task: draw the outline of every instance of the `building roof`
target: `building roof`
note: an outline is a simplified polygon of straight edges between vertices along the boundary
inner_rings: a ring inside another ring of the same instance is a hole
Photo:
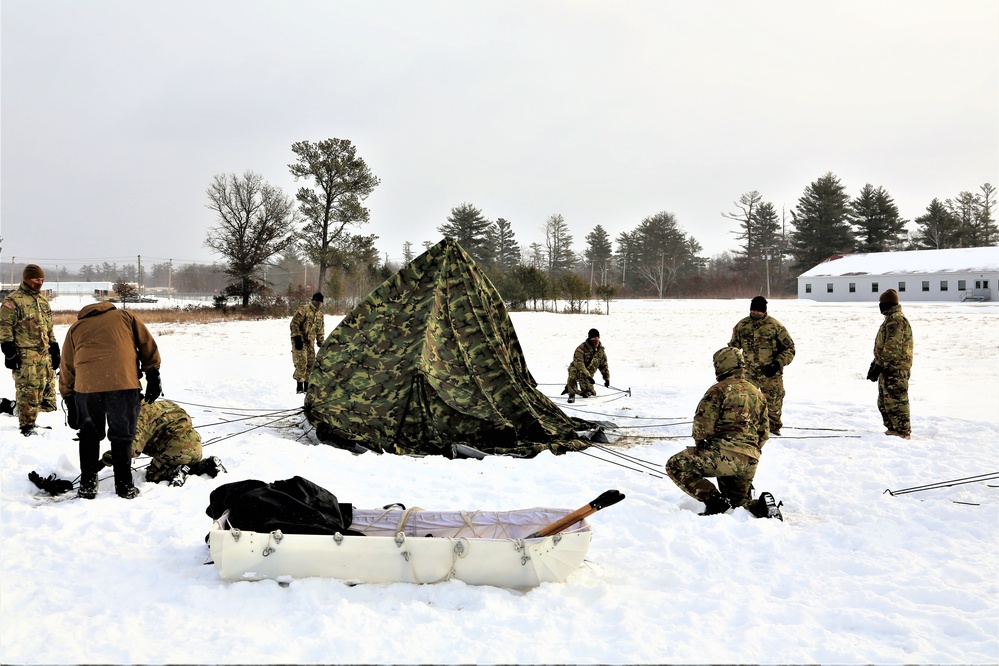
[[[800,277],[837,277],[871,275],[999,272],[999,247],[978,247],[935,250],[926,250],[861,254],[835,255],[798,276]]]

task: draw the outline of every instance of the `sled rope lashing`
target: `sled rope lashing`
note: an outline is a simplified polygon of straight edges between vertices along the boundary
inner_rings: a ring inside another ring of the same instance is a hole
[[[466,525],[473,537],[478,538],[484,538],[476,532],[474,523],[471,516],[468,512],[464,510],[460,510],[460,514],[465,525]],[[505,525],[504,530],[505,532]]]
[[[398,522],[395,530],[396,534],[404,534],[406,525],[410,518],[413,517],[413,535],[417,535],[417,512],[424,510],[420,507],[416,507],[414,506],[404,511]]]

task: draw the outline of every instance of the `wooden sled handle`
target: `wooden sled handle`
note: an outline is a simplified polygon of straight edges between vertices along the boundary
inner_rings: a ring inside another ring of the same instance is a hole
[[[557,521],[526,537],[528,539],[548,536],[559,533],[575,523],[602,509],[617,503],[624,499],[625,495],[617,490],[607,490],[592,501]]]

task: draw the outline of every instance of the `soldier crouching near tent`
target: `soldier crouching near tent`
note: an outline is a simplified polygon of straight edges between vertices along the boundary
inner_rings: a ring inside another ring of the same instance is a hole
[[[672,456],[665,465],[666,472],[682,491],[705,504],[705,510],[699,515],[706,516],[723,513],[732,508],[745,507],[758,517],[767,516],[767,504],[763,496],[755,503],[752,499],[752,485],[762,448],[769,436],[769,424],[766,399],[759,389],[745,377],[746,364],[741,350],[726,346],[714,354],[713,361],[717,381],[704,395],[696,409],[692,432],[696,444]],[[718,487],[708,481],[707,477],[717,478]]]
[[[313,339],[317,347],[321,347],[325,336],[324,329],[324,321],[322,309],[324,301],[324,295],[318,292],[313,295],[311,302],[298,308],[290,323],[291,339],[293,348],[292,352],[297,394],[306,393],[308,389],[308,381],[316,359],[316,352],[313,346]]]
[[[583,397],[591,397],[596,395],[594,384],[595,373],[599,370],[604,380],[605,387],[610,387],[610,378],[607,358],[605,349],[601,344],[599,331],[595,328],[589,330],[587,339],[576,348],[568,372],[568,380],[562,394],[569,393],[567,402],[574,403],[576,393]]]
[[[131,453],[133,459],[143,454],[154,458],[146,469],[145,480],[154,483],[167,480],[170,486],[177,487],[183,485],[189,475],[204,474],[214,479],[220,471],[226,471],[218,457],[202,458],[202,441],[186,411],[174,402],[167,400],[159,400],[152,403],[142,403],[138,417]],[[113,454],[109,451],[104,453],[101,459],[105,466],[113,466]]]

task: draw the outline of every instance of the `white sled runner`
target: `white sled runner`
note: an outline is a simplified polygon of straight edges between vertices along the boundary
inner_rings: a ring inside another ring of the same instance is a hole
[[[230,580],[292,579],[311,577],[329,577],[352,583],[434,583],[455,579],[471,584],[513,588],[532,588],[544,582],[561,582],[582,564],[591,540],[591,528],[584,518],[549,536],[534,536],[540,531],[574,512],[566,509],[537,508],[509,511],[428,511],[417,508],[405,509],[353,510],[351,529],[365,536],[284,534],[279,529],[269,533],[243,531],[228,523],[228,511],[213,523],[209,536],[210,553],[223,579]]]

